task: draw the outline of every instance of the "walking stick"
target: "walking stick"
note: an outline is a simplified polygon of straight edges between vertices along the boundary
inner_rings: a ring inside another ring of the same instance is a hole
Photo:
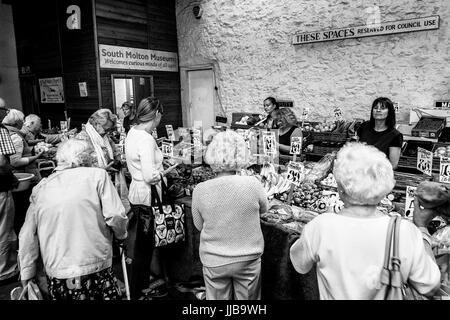
[[[131,300],[130,296],[130,292],[128,278],[126,266],[125,256],[123,248],[120,248],[121,261],[123,273],[125,287],[127,300]]]

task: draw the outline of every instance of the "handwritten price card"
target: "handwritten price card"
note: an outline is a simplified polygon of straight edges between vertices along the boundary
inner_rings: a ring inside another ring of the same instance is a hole
[[[343,120],[343,116],[342,111],[340,107],[336,107],[335,109],[334,107],[334,115],[336,120]]]
[[[168,142],[162,142],[162,152],[164,156],[173,157],[173,144]]]
[[[287,180],[289,181],[293,184],[297,186],[299,186],[302,181],[303,181],[304,177],[304,167],[302,163],[298,163],[296,162],[290,161],[287,168]]]
[[[263,132],[263,151],[265,155],[272,155],[277,154],[276,141],[274,132]]]
[[[417,169],[427,175],[432,176],[432,172],[433,154],[432,152],[422,148],[418,147],[417,158]]]
[[[301,154],[302,146],[302,138],[300,137],[292,137],[291,139],[290,154],[300,155]]]
[[[167,125],[165,126],[166,128],[167,136],[170,141],[175,141],[175,135],[172,125]]]
[[[405,216],[409,218],[413,218],[414,204],[415,190],[417,189],[416,187],[408,186],[406,188],[405,213]]]
[[[441,157],[440,162],[440,167],[439,182],[448,183],[450,183],[450,158],[448,157]]]

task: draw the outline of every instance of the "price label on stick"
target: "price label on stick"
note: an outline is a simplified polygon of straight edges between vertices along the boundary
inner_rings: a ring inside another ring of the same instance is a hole
[[[418,187],[407,186],[406,189],[405,211],[405,216],[412,219],[413,215],[414,207],[414,202],[415,192],[417,188]]]
[[[309,107],[305,107],[304,109],[303,107],[302,116],[302,120],[305,120],[303,121],[307,120],[309,113],[310,109]]]
[[[175,141],[175,136],[174,131],[172,125],[168,125],[164,126],[166,127],[167,136],[170,141]]]
[[[433,154],[432,152],[422,148],[418,147],[417,158],[417,169],[422,172],[430,176],[432,176],[432,172]]]
[[[450,158],[448,157],[441,157],[440,160],[440,167],[439,182],[448,183],[450,183]]]
[[[399,113],[399,108],[400,106],[398,102],[394,102],[396,103],[393,103],[394,109],[396,114]]]
[[[173,144],[168,142],[162,142],[162,152],[164,156],[173,157]]]
[[[291,139],[290,154],[299,155],[301,154],[302,144],[302,138],[300,137],[292,137]]]
[[[342,111],[340,107],[336,107],[335,109],[334,107],[334,115],[336,119],[337,120],[343,120],[343,116]]]
[[[265,155],[270,155],[277,154],[276,141],[274,132],[263,132],[263,151]]]
[[[297,186],[299,186],[302,181],[303,181],[304,177],[304,167],[302,163],[298,163],[290,161],[287,167],[287,180],[291,182],[293,184]]]

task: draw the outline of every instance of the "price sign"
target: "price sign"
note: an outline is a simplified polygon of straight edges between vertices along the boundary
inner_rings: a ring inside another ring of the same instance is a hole
[[[158,137],[157,130],[155,129],[153,130],[152,131],[152,136],[153,136],[155,140],[159,138]]]
[[[416,187],[408,186],[406,188],[405,213],[405,216],[412,219],[413,215],[414,207],[414,200]]]
[[[393,103],[394,108],[395,112],[395,113],[399,113],[399,104],[400,103],[397,102]]]
[[[60,123],[61,131],[66,132],[68,130],[68,126],[67,121],[60,121]]]
[[[300,137],[292,137],[291,139],[290,154],[294,154],[299,155],[301,154],[302,146],[302,138]]]
[[[263,150],[264,154],[269,155],[277,154],[276,144],[275,133],[273,132],[263,132]]]
[[[342,111],[340,107],[336,107],[335,109],[334,107],[334,115],[337,120],[343,120],[343,116]]]
[[[173,144],[168,142],[162,142],[162,152],[164,156],[173,157]]]
[[[287,168],[287,180],[291,182],[293,184],[297,186],[299,186],[302,181],[303,181],[304,177],[304,167],[302,163],[298,163],[290,161]]]
[[[303,108],[302,114],[302,118],[303,120],[307,120],[310,110],[310,108],[308,107],[304,107],[306,108]]]
[[[430,176],[432,175],[432,169],[433,153],[425,149],[418,147],[417,160],[417,169],[422,172]]]
[[[441,157],[440,162],[440,167],[439,182],[448,183],[450,183],[450,158],[448,157]]]
[[[202,143],[201,130],[197,128],[194,127],[193,130],[193,135],[194,155],[194,164],[201,164],[202,162],[202,151],[203,151],[202,147]]]
[[[175,136],[174,131],[172,125],[168,125],[164,126],[166,127],[167,136],[170,141],[175,141]]]

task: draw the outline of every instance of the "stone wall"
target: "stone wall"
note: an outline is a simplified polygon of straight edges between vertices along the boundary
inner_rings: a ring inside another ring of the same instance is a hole
[[[229,117],[232,112],[262,112],[263,99],[267,96],[273,96],[279,99],[293,100],[296,114],[300,115],[304,107],[310,107],[310,119],[323,119],[333,116],[333,107],[340,106],[346,119],[369,117],[371,103],[377,96],[386,96],[400,103],[399,120],[408,120],[410,108],[433,106],[435,100],[450,99],[449,85],[450,75],[450,29],[449,25],[450,0],[380,0],[376,1],[348,0],[253,0],[241,1],[205,0],[199,1],[177,0],[176,7],[180,66],[190,66],[210,63],[216,65],[216,79],[221,102]],[[377,12],[370,9],[378,6],[381,23],[436,15],[440,15],[440,29],[299,45],[292,45],[292,35],[298,33],[364,25]],[[195,18],[192,12],[193,5],[201,5],[204,13],[200,19]]]

